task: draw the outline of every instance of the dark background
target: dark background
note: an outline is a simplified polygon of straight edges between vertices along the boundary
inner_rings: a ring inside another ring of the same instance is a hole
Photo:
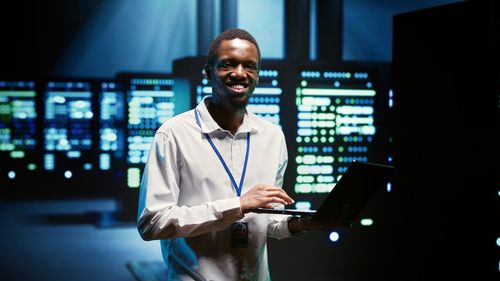
[[[171,73],[174,60],[187,56],[204,55],[210,39],[225,27],[238,26],[260,36],[264,25],[279,33],[269,37],[257,37],[265,59],[267,50],[270,58],[305,64],[312,61],[333,67],[348,63],[379,68],[384,92],[393,87],[395,107],[385,118],[388,133],[393,132],[394,143],[388,147],[398,169],[394,179],[394,192],[387,193],[381,190],[367,208],[378,215],[377,223],[369,228],[338,229],[342,240],[336,244],[328,240],[328,233],[317,232],[282,241],[269,240],[270,271],[274,280],[426,280],[436,276],[445,279],[468,275],[475,280],[497,280],[499,263],[498,242],[498,165],[482,164],[498,158],[498,139],[493,136],[498,127],[498,41],[498,4],[469,4],[477,1],[367,1],[357,0],[335,1],[270,1],[270,11],[261,11],[267,5],[263,0],[250,5],[245,1],[153,1],[146,3],[135,1],[60,1],[15,1],[3,4],[0,20],[1,47],[0,80],[36,80],[81,78],[114,79],[118,72]],[[5,280],[135,280],[126,267],[127,262],[162,260],[158,242],[142,242],[131,220],[103,228],[102,222],[124,207],[119,194],[107,193],[103,196],[93,188],[90,194],[44,194],[29,192],[35,186],[50,188],[53,182],[34,182],[22,178],[23,186],[16,185],[16,197],[9,197],[11,185],[2,183],[0,209],[3,256],[0,260],[0,276]],[[457,2],[456,8],[410,13],[416,10],[452,3]],[[251,14],[263,26],[247,25],[242,14]],[[80,183],[99,182],[101,174]],[[2,171],[6,171],[10,163],[2,163]]]

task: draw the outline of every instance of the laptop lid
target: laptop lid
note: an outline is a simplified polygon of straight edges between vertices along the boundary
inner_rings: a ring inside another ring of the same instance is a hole
[[[354,221],[376,191],[385,181],[394,167],[392,166],[375,163],[355,161],[351,163],[346,171],[321,204],[317,211],[313,210],[287,209],[277,209],[257,208],[249,210],[250,212],[263,213],[292,215],[299,216],[312,216],[313,221],[343,225],[349,225]]]
[[[385,181],[394,167],[390,166],[374,163],[356,161],[351,163],[347,170],[340,179],[332,190],[327,196],[313,217],[313,221],[328,223],[350,224],[354,221],[376,191]]]

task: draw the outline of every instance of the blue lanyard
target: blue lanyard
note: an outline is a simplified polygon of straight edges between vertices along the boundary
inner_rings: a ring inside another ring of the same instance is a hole
[[[205,136],[214,151],[218,157],[225,170],[229,177],[236,192],[238,197],[242,194],[241,193],[243,186],[248,160],[250,144],[250,132],[248,132],[247,135],[247,145],[246,152],[243,169],[240,181],[240,183],[238,186],[231,172],[226,163],[208,134],[204,133]],[[201,130],[201,125],[198,114],[198,110],[194,109],[196,121],[197,123]]]

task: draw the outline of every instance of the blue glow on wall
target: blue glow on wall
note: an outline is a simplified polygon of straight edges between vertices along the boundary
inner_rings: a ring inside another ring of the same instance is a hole
[[[263,58],[284,58],[284,0],[275,0],[271,1],[267,0],[240,0],[238,3],[238,27],[245,29],[251,33],[255,37],[259,44]]]
[[[103,1],[100,9],[96,13],[94,17],[90,18],[81,30],[75,32],[79,33],[58,60],[55,73],[64,77],[87,76],[113,77],[117,73],[123,71],[151,71],[170,72],[172,60],[181,57],[195,55],[196,49],[196,0],[175,1],[149,0],[151,1]]]
[[[342,2],[344,6],[343,17],[343,59],[347,61],[392,61],[392,21],[395,14],[407,12],[439,5],[443,5],[462,1],[456,0],[382,0],[375,1],[367,0],[346,0]]]

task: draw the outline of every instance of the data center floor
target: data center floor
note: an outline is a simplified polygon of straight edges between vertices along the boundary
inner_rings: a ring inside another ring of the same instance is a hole
[[[6,281],[15,280],[19,281],[26,280],[91,280],[95,281],[104,280],[110,280],[131,281],[136,280],[126,266],[126,262],[147,261],[161,261],[159,241],[147,242],[142,240],[132,222],[104,227],[98,225],[89,219],[89,213],[102,212],[113,212],[115,208],[115,201],[108,199],[92,200],[7,201],[0,202],[0,248],[2,253],[0,260],[0,279]]]

